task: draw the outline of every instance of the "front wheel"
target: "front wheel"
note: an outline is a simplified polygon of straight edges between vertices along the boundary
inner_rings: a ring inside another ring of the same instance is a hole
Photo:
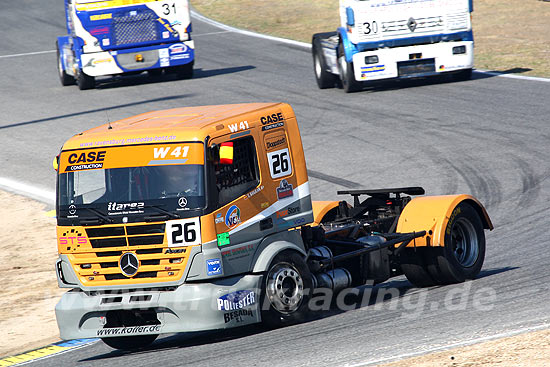
[[[284,251],[275,256],[271,263],[265,278],[262,282],[261,310],[262,320],[267,327],[277,327],[289,325],[304,321],[307,315],[308,309],[308,305],[312,291],[312,276],[302,256],[296,252],[292,251]]]
[[[189,63],[184,65],[178,66],[175,67],[177,78],[182,79],[190,79],[193,77],[194,69],[194,63],[193,61]]]
[[[87,75],[81,70],[83,69],[79,69],[77,79],[77,84],[80,90],[86,90],[95,88],[95,78],[92,76]]]
[[[158,336],[159,335],[143,335],[139,336],[119,337],[106,338],[102,338],[103,342],[112,348],[122,350],[135,350],[143,348],[153,343]]]
[[[362,88],[361,82],[356,81],[354,73],[354,67],[352,62],[348,63],[345,56],[344,49],[342,44],[340,44],[338,50],[338,68],[340,76],[340,80],[343,88],[346,93],[358,91]]]
[[[71,76],[66,73],[63,63],[61,52],[59,48],[59,44],[56,40],[57,60],[57,66],[59,78],[62,85],[63,86],[67,86],[72,85],[76,82],[75,81],[74,77]]]
[[[462,70],[452,74],[453,79],[456,81],[466,81],[471,79],[472,77],[472,69],[470,68],[468,69]]]

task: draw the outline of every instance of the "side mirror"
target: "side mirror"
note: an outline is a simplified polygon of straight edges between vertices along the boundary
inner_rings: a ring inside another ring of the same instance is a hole
[[[54,156],[53,163],[53,167],[55,171],[58,171],[59,165],[59,156],[58,154],[55,158]]]

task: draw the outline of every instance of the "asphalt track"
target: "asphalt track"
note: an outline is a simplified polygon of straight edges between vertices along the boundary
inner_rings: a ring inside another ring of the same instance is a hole
[[[80,92],[76,87],[61,87],[57,78],[55,52],[41,52],[54,49],[55,37],[65,32],[62,0],[3,0],[0,17],[0,177],[53,192],[55,177],[50,163],[66,138],[98,124],[152,110],[197,105],[276,101],[290,102],[297,114],[309,168],[311,189],[314,199],[337,199],[336,191],[347,188],[374,188],[423,185],[428,194],[469,193],[484,202],[496,228],[487,235],[487,254],[482,273],[476,281],[454,286],[416,290],[402,277],[386,285],[400,291],[393,301],[376,300],[376,290],[369,305],[341,313],[333,309],[304,324],[268,331],[255,327],[227,332],[217,332],[195,335],[172,335],[159,339],[151,348],[135,353],[123,353],[111,350],[101,342],[34,363],[41,366],[126,366],[130,365],[289,366],[307,365],[326,366],[372,363],[517,331],[544,327],[550,323],[550,238],[549,234],[550,192],[550,82],[510,79],[475,73],[472,81],[456,83],[438,80],[392,83],[349,95],[337,89],[320,91],[315,85],[309,51],[293,46],[225,31],[199,21],[193,22],[197,52],[196,77],[185,82],[169,78],[153,82],[144,75],[102,81],[96,90]]]

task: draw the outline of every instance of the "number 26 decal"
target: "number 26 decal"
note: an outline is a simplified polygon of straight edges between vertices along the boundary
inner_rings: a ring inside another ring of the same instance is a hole
[[[201,244],[200,219],[198,218],[191,218],[185,219],[166,221],[166,234],[169,247],[193,246]]]
[[[288,147],[284,149],[278,150],[273,152],[267,153],[271,177],[274,178],[278,178],[290,175],[292,174],[292,169]]]

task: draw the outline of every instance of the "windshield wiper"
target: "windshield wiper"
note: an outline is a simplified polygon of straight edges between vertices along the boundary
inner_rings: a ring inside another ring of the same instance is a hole
[[[161,207],[154,205],[145,205],[145,208],[151,208],[155,209],[159,212],[164,214],[163,218],[164,217],[167,216],[170,218],[175,219],[179,219],[182,217],[178,215],[174,213],[173,213],[161,208]],[[144,217],[145,220],[156,220],[161,219],[157,216],[151,216],[147,217]]]
[[[110,224],[115,223],[113,219],[106,216],[96,209],[91,207],[83,207],[78,209],[85,209],[93,213],[105,222]],[[79,221],[82,223],[80,224],[95,224],[91,222],[98,221],[100,219],[90,220],[83,219]]]

